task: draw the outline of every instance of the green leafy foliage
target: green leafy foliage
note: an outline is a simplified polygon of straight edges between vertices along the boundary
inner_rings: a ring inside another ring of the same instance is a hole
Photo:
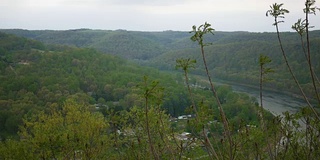
[[[310,105],[293,114],[286,112],[276,117],[259,107],[255,99],[245,94],[233,92],[230,86],[212,86],[210,75],[226,80],[254,85],[258,83],[260,66],[260,88],[266,75],[276,69],[276,73],[268,75],[271,79],[268,84],[276,89],[284,89],[295,92],[293,83],[290,79],[280,58],[274,33],[216,32],[214,37],[205,35],[214,31],[208,22],[198,27],[194,26],[191,39],[200,45],[203,60],[208,60],[208,63],[195,64],[202,58],[196,55],[195,46],[187,42],[188,33],[171,31],[157,32],[99,31],[86,29],[63,31],[45,31],[3,30],[51,43],[55,43],[45,45],[37,41],[0,33],[0,147],[0,159],[203,159],[319,159],[319,125],[318,108]],[[283,33],[284,45],[280,41],[278,25],[288,10],[282,8],[283,4],[273,4],[266,14],[274,17],[281,49],[291,53],[287,56],[300,82],[310,96],[313,88],[317,91],[314,78],[319,73],[319,31],[310,32],[312,37],[310,42],[308,14],[316,14],[315,0],[306,0],[306,20],[298,22],[292,26],[299,33],[301,40],[305,32],[307,36],[307,54],[302,40],[301,47],[292,33]],[[154,66],[163,69],[171,70],[176,66],[184,71],[185,83],[180,73],[166,73],[153,69],[139,66],[128,61],[87,48],[83,49],[58,44],[65,44],[80,47],[93,47],[105,52],[110,52],[146,65]],[[202,76],[188,75],[189,72],[201,75],[206,74],[198,68],[204,64],[211,85],[204,81]],[[173,118],[182,114],[189,114],[178,118]],[[210,95],[213,90],[216,100]],[[307,71],[309,64],[311,78]],[[311,62],[316,67],[313,72]],[[206,58],[203,54],[206,45]],[[267,55],[256,55],[263,52]],[[314,53],[310,59],[310,51]],[[186,84],[188,92],[183,88]],[[187,53],[190,58],[185,59]],[[212,71],[209,75],[208,67]]]
[[[214,43],[210,46],[206,47],[206,53],[208,67],[214,77],[221,80],[234,82],[247,85],[258,86],[259,78],[259,67],[256,65],[258,62],[259,53],[263,53],[271,59],[273,60],[270,64],[270,68],[274,69],[276,73],[270,74],[270,79],[275,79],[266,84],[268,89],[275,90],[289,91],[292,93],[300,94],[295,85],[294,81],[289,78],[288,71],[284,65],[278,45],[275,41],[276,35],[273,33],[242,33],[236,36],[231,36]],[[299,37],[292,33],[282,33],[284,43],[284,49],[289,53],[287,57],[294,71],[299,82],[303,84],[308,95],[313,95],[313,91],[308,86],[312,85],[310,77],[308,74],[308,69],[302,66],[308,65],[307,61],[299,40]],[[189,73],[203,75],[206,73],[200,68],[203,64],[201,59],[197,54],[197,49],[184,49],[186,50],[167,52],[151,61],[153,66],[164,69],[169,69],[173,67],[175,63],[175,59],[183,58],[185,55],[199,62],[194,70]],[[320,58],[317,46],[320,45],[319,36],[320,31],[313,31],[310,33],[312,38],[310,46],[313,54],[312,63],[314,66],[315,72],[319,77],[319,61],[314,60]],[[216,32],[214,37],[220,33]]]
[[[203,43],[204,37],[205,35],[209,33],[213,34],[214,29],[212,27],[211,29],[211,24],[210,24],[206,22],[205,23],[205,24],[200,25],[198,28],[195,26],[192,27],[192,31],[189,33],[195,33],[193,34],[195,35],[191,36],[191,40],[193,41],[197,41],[199,45],[201,45],[206,46],[212,44],[210,43]]]
[[[106,157],[116,159],[125,157],[129,158],[146,159],[157,157],[161,159],[173,159],[185,156],[190,157],[201,157],[205,152],[201,147],[205,140],[201,135],[199,141],[186,142],[178,138],[185,128],[173,127],[175,122],[170,122],[169,119],[186,113],[185,109],[192,104],[184,87],[182,76],[177,73],[165,73],[154,69],[141,67],[119,58],[101,53],[93,49],[82,49],[65,46],[47,46],[35,41],[31,47],[24,44],[30,44],[29,40],[11,35],[4,34],[1,45],[10,47],[4,47],[1,62],[0,107],[1,131],[0,158],[9,159],[19,159],[23,157],[30,159],[49,159],[72,158],[97,159]],[[214,126],[206,126],[213,119],[220,121],[216,104],[211,97],[206,83],[196,84],[198,80],[192,76],[190,82],[195,101],[199,102],[201,123],[197,124],[190,120],[190,125],[182,121],[182,126],[187,126],[191,129],[200,124],[207,127],[213,135],[222,136],[222,125],[218,123]],[[253,107],[248,110],[255,110],[254,100],[233,92],[231,88],[222,86],[217,88],[219,99],[223,100],[226,110],[230,111],[227,116],[237,129],[237,121],[242,118],[245,123],[256,119],[249,114],[247,107]],[[183,62],[187,62],[188,67],[195,67],[195,60],[181,60],[181,67],[187,70]],[[142,79],[146,75],[155,80]],[[10,44],[7,40],[14,40],[14,44]],[[15,44],[22,48],[14,48]],[[199,127],[197,131],[205,131]],[[150,142],[154,149],[150,150]],[[232,110],[235,105],[238,110]],[[150,136],[145,135],[150,131]],[[199,134],[195,131],[194,136]]]
[[[289,13],[289,10],[288,10],[284,8],[282,8],[283,4],[284,3],[279,4],[275,3],[270,6],[270,11],[269,9],[266,13],[266,16],[269,16],[270,15],[274,17],[275,19],[275,23],[272,25],[279,25],[277,24],[282,23],[285,21],[278,21],[279,18],[285,18],[284,15],[284,14]]]
[[[157,32],[140,32],[119,30],[115,31],[91,30],[46,31],[10,30],[0,30],[8,33],[12,33],[31,38],[47,43],[70,45],[82,47],[93,47],[106,53],[120,56],[134,61],[140,64],[155,67],[162,70],[174,70],[176,64],[175,59],[185,58],[185,55],[192,59],[196,59],[198,63],[195,69],[189,73],[194,74],[206,75],[201,68],[202,62],[201,58],[197,53],[197,44],[190,41],[190,33],[186,32],[171,31]],[[289,78],[287,69],[284,66],[276,40],[276,33],[261,33],[239,32],[223,32],[215,31],[215,36],[204,36],[204,40],[213,44],[206,47],[208,67],[214,77],[218,79],[255,86],[258,86],[259,74],[257,65],[259,53],[263,53],[274,61],[269,66],[275,69],[275,73],[269,78],[277,79],[277,81],[271,81],[267,84],[267,88],[273,90],[281,90],[293,93],[299,93],[295,86],[294,81]],[[305,67],[300,67],[300,64],[304,66],[308,64],[304,57],[303,50],[301,46],[300,39],[296,34],[288,32],[281,33],[284,49],[289,53],[287,58],[292,66],[298,80],[303,86],[307,95],[313,95],[312,86],[309,76]],[[317,48],[320,44],[320,31],[310,31],[310,49],[313,54],[312,63],[314,67],[315,74],[319,76],[319,72],[320,64],[318,60],[320,55]],[[65,46],[55,46],[49,45],[50,50],[66,49]],[[81,37],[87,39],[86,43],[82,45],[76,43]],[[141,58],[145,55],[149,58]]]
[[[267,81],[268,79],[264,76],[270,73],[273,73],[274,71],[274,69],[264,66],[272,62],[272,60],[267,56],[260,54],[259,58],[259,62],[261,75],[261,80],[263,81]]]
[[[102,151],[109,147],[108,138],[105,133],[108,126],[104,119],[103,115],[100,113],[91,113],[86,105],[76,103],[75,100],[68,99],[61,108],[58,106],[52,107],[50,112],[46,114],[44,112],[40,112],[34,115],[29,115],[24,118],[24,123],[20,130],[19,134],[21,141],[17,142],[13,140],[9,140],[4,143],[4,152],[1,152],[1,157],[6,159],[7,158],[19,159],[28,157],[32,159],[75,159],[79,158],[92,159],[103,158],[103,153]]]
[[[165,97],[165,107],[169,113],[179,115],[183,113],[188,101],[184,102],[179,102],[176,93],[182,93],[183,87],[182,83],[179,87],[169,87],[178,84],[172,84],[174,77],[167,73],[161,73],[157,70],[139,66],[130,63],[122,59],[109,55],[103,54],[92,49],[81,49],[72,47],[68,47],[60,51],[56,51],[46,50],[45,45],[39,42],[1,33],[2,36],[0,45],[5,52],[1,52],[1,70],[0,83],[1,127],[1,138],[16,134],[18,130],[18,125],[22,123],[21,120],[24,114],[31,114],[37,110],[48,110],[52,105],[61,104],[69,97],[75,97],[81,102],[93,105],[97,105],[101,110],[105,110],[106,106],[117,108],[127,109],[139,103],[134,92],[135,87],[144,75],[148,75],[156,79],[161,79],[168,87],[167,93],[170,93],[171,97]],[[172,109],[178,107],[179,105],[179,109]]]

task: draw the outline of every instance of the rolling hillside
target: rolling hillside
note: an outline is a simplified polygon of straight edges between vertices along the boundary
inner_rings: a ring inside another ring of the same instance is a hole
[[[71,45],[79,47],[92,47],[105,53],[112,54],[131,60],[143,65],[150,66],[163,70],[174,70],[175,64],[175,60],[179,58],[192,58],[197,60],[199,66],[192,72],[196,74],[204,74],[202,67],[202,60],[200,56],[200,50],[196,43],[193,43],[190,39],[191,34],[187,32],[168,31],[160,32],[143,32],[119,30],[111,31],[83,29],[78,30],[56,31],[39,31],[17,30],[2,30],[2,31],[42,41],[47,44],[58,44]],[[276,33],[261,33],[239,32],[215,32],[215,35],[207,35],[206,42],[210,42],[213,44],[206,48],[206,55],[210,70],[214,78],[253,86],[257,86],[259,77],[258,58],[260,54],[268,55],[273,61],[270,65],[271,68],[275,69],[275,73],[270,75],[271,80],[267,85],[277,91],[287,91],[299,93],[285,66],[278,43]],[[308,95],[312,96],[310,78],[305,67],[307,62],[303,52],[298,34],[291,32],[286,32],[281,34],[285,49],[289,60],[300,83],[309,91]],[[318,46],[320,46],[320,31],[311,31],[311,44],[312,62],[317,75],[320,77],[320,52]]]

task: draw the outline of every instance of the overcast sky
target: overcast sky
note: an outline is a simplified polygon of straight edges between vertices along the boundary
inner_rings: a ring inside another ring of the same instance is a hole
[[[284,3],[284,8],[290,10],[290,14],[286,15],[285,23],[280,26],[281,31],[291,31],[291,25],[299,19],[303,17],[304,0],[283,0],[279,1],[275,0],[0,0],[0,28],[5,29],[18,28],[22,29],[39,30],[49,29],[52,30],[62,30],[83,28],[111,30],[122,29],[140,31],[162,31],[166,30],[185,31],[189,31],[193,25],[197,25],[202,24],[206,21],[212,24],[213,28],[219,31],[229,31],[274,32],[273,17],[266,17],[265,14],[271,4],[275,3]],[[311,24],[316,26],[316,30],[320,28],[320,15],[315,16],[311,15]],[[316,4],[320,7],[319,0]]]

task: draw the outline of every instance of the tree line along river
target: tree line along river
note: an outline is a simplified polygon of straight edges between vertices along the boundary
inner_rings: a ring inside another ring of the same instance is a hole
[[[298,98],[291,96],[275,92],[269,91],[263,91],[263,98],[262,98],[264,109],[268,110],[269,111],[273,114],[275,115],[279,115],[284,112],[289,111],[291,113],[295,113],[300,108],[307,105],[304,101]],[[251,96],[256,98],[260,104],[259,89],[252,88],[244,86],[242,86],[234,84],[226,84],[232,86],[233,90],[236,92],[240,92],[245,93]],[[224,84],[220,82],[219,82],[219,84]]]

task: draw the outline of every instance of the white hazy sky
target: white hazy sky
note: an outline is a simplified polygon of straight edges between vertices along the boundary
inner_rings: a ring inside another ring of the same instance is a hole
[[[122,29],[140,31],[162,31],[166,30],[189,31],[193,25],[197,25],[202,24],[206,21],[212,24],[213,28],[219,31],[234,31],[271,32],[275,31],[272,17],[266,17],[265,14],[271,4],[276,3],[284,3],[284,8],[290,10],[290,14],[286,15],[285,23],[280,26],[281,31],[291,31],[291,26],[299,18],[303,17],[304,0],[284,0],[280,1],[272,0],[0,0],[0,29],[6,29],[17,28],[35,30],[42,30],[46,29],[59,30],[63,30],[80,28],[101,29],[111,30]],[[316,29],[320,29],[320,15],[317,16],[311,15],[311,23]],[[316,5],[320,6],[318,0]]]

